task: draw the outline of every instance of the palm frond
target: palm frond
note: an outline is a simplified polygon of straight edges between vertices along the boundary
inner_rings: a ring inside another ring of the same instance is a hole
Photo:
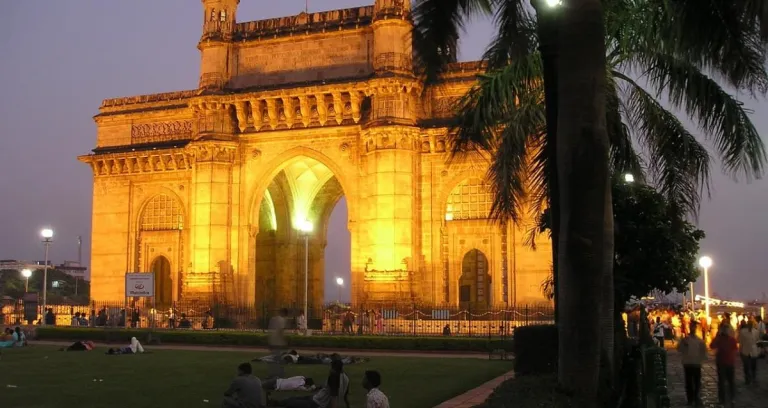
[[[487,176],[493,196],[493,201],[490,217],[498,222],[519,221],[526,205],[530,186],[539,180],[538,175],[530,171],[538,148],[537,141],[543,137],[545,125],[545,110],[543,102],[543,89],[540,82],[541,62],[539,54],[532,54],[511,64],[500,70],[481,75],[477,83],[460,101],[456,119],[449,133],[450,159],[475,151],[489,152],[492,158]]]
[[[640,157],[633,145],[629,127],[624,123],[625,111],[623,103],[619,95],[619,88],[609,68],[606,82],[607,86],[606,93],[606,117],[607,131],[610,143],[610,164],[611,168],[614,173],[631,173],[638,181],[642,182],[645,178],[645,174]]]
[[[427,83],[436,83],[448,64],[456,61],[456,55],[460,31],[464,29],[466,23],[471,17],[482,13],[487,14],[492,13],[492,0],[420,0],[413,6],[412,13],[414,21],[414,27],[412,31],[412,39],[415,59]]]
[[[709,190],[710,158],[707,151],[685,127],[675,115],[666,109],[648,92],[630,78],[617,71],[613,71],[614,77],[623,81],[625,85],[624,91],[626,112],[631,128],[652,159],[649,163],[650,174],[661,193],[665,195],[674,210],[697,215],[702,193]]]
[[[541,90],[541,59],[539,53],[534,53],[518,60],[499,70],[480,75],[477,84],[460,99],[454,121],[449,131],[450,152],[451,158],[468,151],[481,150],[491,152],[492,142],[500,126],[508,124],[516,111],[521,96],[530,95],[538,95]]]
[[[762,19],[749,14],[766,6],[754,4],[754,0],[727,1],[717,0],[651,0],[645,1],[633,0],[633,12],[625,13],[624,32],[632,37],[630,51],[654,49],[658,51],[692,63],[723,76],[731,86],[755,94],[765,93],[768,88],[768,74],[764,65],[766,58],[765,37],[761,36]]]
[[[748,178],[761,176],[766,162],[766,152],[761,138],[742,103],[727,92],[713,79],[705,74],[694,64],[660,53],[648,53],[642,59],[647,63],[644,75],[658,94],[666,94],[674,107],[684,110],[697,125],[704,135],[712,139],[714,145],[721,157],[724,166],[730,173],[743,172]]]
[[[535,19],[529,10],[524,4],[524,0],[492,0],[495,10],[495,21],[498,31],[482,58],[487,61],[489,71],[501,68],[510,63],[533,53],[537,44]]]

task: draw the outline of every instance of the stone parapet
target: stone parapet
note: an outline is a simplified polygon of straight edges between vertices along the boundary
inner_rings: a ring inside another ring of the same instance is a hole
[[[370,25],[373,19],[374,11],[374,6],[367,6],[321,12],[311,13],[302,13],[298,15],[239,23],[235,26],[235,40],[241,40],[272,39],[281,37],[330,31],[337,31],[347,29],[355,29],[365,26]]]

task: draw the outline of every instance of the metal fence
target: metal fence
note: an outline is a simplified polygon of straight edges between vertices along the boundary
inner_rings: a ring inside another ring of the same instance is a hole
[[[551,305],[516,305],[493,307],[463,307],[409,303],[343,304],[333,303],[308,308],[307,328],[315,335],[340,335],[435,336],[446,335],[459,336],[492,337],[512,335],[515,327],[538,324],[550,324],[554,322],[554,313]],[[288,329],[296,329],[303,309],[301,305],[292,305],[282,308],[262,304],[240,305],[192,301],[175,303],[164,307],[153,307],[152,302],[101,302],[95,301],[88,305],[48,305],[50,312],[45,323],[63,326],[120,327],[202,330],[231,330],[262,331],[268,328],[270,319],[285,310]],[[15,324],[25,321],[24,304],[20,301],[4,307],[0,315],[4,324]]]

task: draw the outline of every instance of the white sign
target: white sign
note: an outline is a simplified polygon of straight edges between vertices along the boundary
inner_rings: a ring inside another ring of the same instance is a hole
[[[154,297],[154,273],[126,273],[125,278],[125,297]]]

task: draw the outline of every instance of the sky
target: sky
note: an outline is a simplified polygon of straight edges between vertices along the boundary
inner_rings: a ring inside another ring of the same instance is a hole
[[[50,258],[55,262],[77,259],[77,236],[83,236],[83,257],[87,265],[89,259],[92,176],[90,168],[75,159],[95,147],[96,127],[92,119],[103,99],[196,88],[198,82],[199,54],[196,45],[201,33],[202,7],[200,0],[144,0],[122,1],[84,0],[26,0],[5,4],[0,18],[0,195],[0,259],[42,260],[44,251],[38,235],[41,227],[50,226],[57,231]],[[726,176],[716,167],[713,172],[711,198],[703,202],[697,225],[708,234],[701,251],[715,259],[710,272],[711,291],[724,298],[746,300],[763,297],[768,291],[765,236],[768,231],[768,216],[764,215],[768,201],[768,185],[763,179],[749,183]],[[346,229],[346,203],[342,200],[332,214],[329,236],[333,236],[326,250],[326,296],[328,301],[336,297],[335,277],[339,276],[349,282],[349,234]],[[305,0],[242,0],[237,15],[239,22],[298,14],[305,8]],[[489,20],[478,19],[468,26],[459,48],[460,60],[478,60],[493,33]],[[370,4],[374,0],[309,0],[310,12]],[[755,113],[752,119],[762,135],[768,132],[768,102],[744,100]],[[699,282],[695,291],[701,294],[704,285]],[[341,299],[349,299],[349,292],[345,289]]]

